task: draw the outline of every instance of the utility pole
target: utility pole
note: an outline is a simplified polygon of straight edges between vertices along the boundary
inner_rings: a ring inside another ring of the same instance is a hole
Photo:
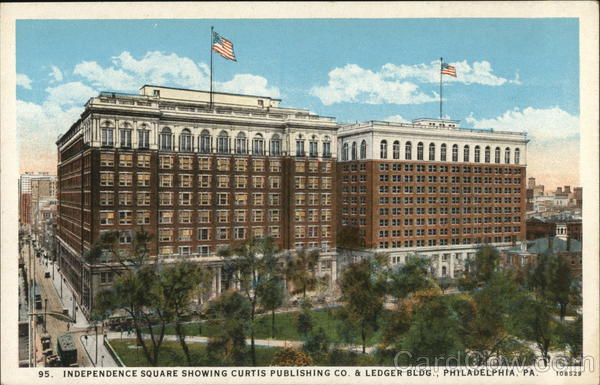
[[[95,335],[96,340],[95,347],[95,360],[94,365],[97,366],[98,350],[98,326],[96,321],[94,321],[95,332],[96,336]]]
[[[44,332],[47,333],[47,304],[48,300],[46,297],[44,300],[44,325],[43,323],[44,328]]]

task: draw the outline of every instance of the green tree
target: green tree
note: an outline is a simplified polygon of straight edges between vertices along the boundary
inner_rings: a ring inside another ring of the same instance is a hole
[[[394,269],[392,269],[389,274],[387,292],[397,300],[401,300],[413,293],[421,290],[425,290],[435,286],[435,284],[428,273],[428,260],[415,256],[408,256],[405,263]]]
[[[263,287],[268,285],[278,262],[275,255],[277,251],[277,247],[271,238],[253,238],[231,248],[221,249],[220,254],[226,257],[236,256],[232,261],[235,266],[235,279],[239,284],[241,293],[245,296],[250,304],[250,332],[252,365],[256,367],[255,330],[255,324],[258,306],[263,300],[260,295],[269,292]]]
[[[561,345],[568,349],[572,363],[576,363],[581,362],[583,351],[583,329],[582,331],[583,318],[580,313],[573,322],[564,322],[560,327],[560,341]]]
[[[309,334],[303,346],[303,350],[309,354],[316,362],[322,362],[324,358],[327,354],[329,350],[329,340],[323,328],[319,327],[316,331]]]
[[[276,366],[313,366],[313,361],[310,356],[302,352],[292,348],[285,348],[280,350],[274,355],[272,360],[271,365]]]
[[[534,341],[539,350],[544,363],[547,365],[549,358],[549,351],[553,337],[557,335],[557,324],[552,318],[552,305],[542,298],[537,298],[533,295],[529,294],[520,296],[514,301],[510,319],[510,330],[517,336],[530,341]]]
[[[293,284],[293,288],[292,293],[297,294],[302,293],[304,298],[306,298],[307,291],[314,290],[318,282],[316,275],[316,268],[319,258],[319,254],[318,250],[314,250],[308,251],[307,249],[303,248],[288,256],[292,257],[286,261],[285,274],[287,280]]]
[[[486,282],[490,280],[499,263],[500,257],[498,250],[490,246],[482,246],[477,251],[474,259],[468,259],[465,263],[466,270],[458,283],[461,290],[472,290],[482,285]]]
[[[206,292],[209,288],[212,279],[212,275],[209,270],[201,268],[199,265],[191,263],[187,261],[183,261],[172,265],[163,267],[159,278],[161,282],[160,286],[162,289],[165,300],[165,311],[169,319],[175,323],[175,328],[178,339],[186,358],[188,365],[192,366],[192,359],[189,348],[185,340],[186,336],[184,331],[183,322],[189,312],[194,295],[199,291]]]
[[[362,261],[350,264],[343,272],[341,277],[340,284],[344,306],[340,313],[341,316],[352,324],[356,324],[362,340],[362,350],[364,354],[366,350],[367,336],[377,329],[377,321],[383,310],[383,305],[385,293],[386,283],[382,276],[378,274],[378,265],[374,259],[363,259]]]
[[[484,286],[465,299],[456,299],[452,305],[458,315],[457,331],[463,343],[471,352],[476,354],[476,364],[481,365],[487,364],[491,357],[499,357],[501,353],[505,355],[510,353],[509,346],[519,347],[512,343],[513,338],[507,330],[507,321],[512,301],[519,295],[519,289],[510,272],[496,272]]]
[[[559,306],[560,321],[564,320],[565,313],[571,297],[572,280],[569,268],[564,259],[558,256],[550,254],[547,254],[538,256],[537,262],[528,272],[528,284],[530,288],[534,290],[547,300]]]
[[[414,308],[409,329],[404,336],[399,347],[402,350],[410,352],[411,356],[401,355],[399,359],[405,359],[409,363],[422,363],[425,359],[430,366],[440,365],[440,359],[450,359],[459,360],[464,352],[464,348],[456,331],[458,320],[455,314],[442,295],[433,295],[420,301]]]
[[[249,326],[251,306],[247,298],[236,292],[227,292],[213,301],[209,302],[207,313],[209,317],[209,323],[215,326],[216,335],[211,336],[208,346],[209,358],[212,364],[218,362],[223,365],[232,365],[241,366],[245,364],[246,344],[245,335]]]
[[[306,339],[308,335],[313,329],[313,319],[310,310],[312,305],[308,299],[302,301],[301,307],[302,311],[298,313],[297,320],[297,332],[301,335]]]
[[[337,247],[341,248],[356,249],[362,249],[366,246],[364,237],[361,234],[359,227],[355,226],[348,225],[344,225],[337,233],[336,238],[336,243]]]

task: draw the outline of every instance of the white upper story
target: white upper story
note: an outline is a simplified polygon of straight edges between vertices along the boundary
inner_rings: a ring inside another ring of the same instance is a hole
[[[338,161],[347,161],[364,159],[369,160],[415,160],[471,163],[508,164],[526,165],[527,140],[526,133],[478,129],[459,128],[459,120],[416,119],[411,123],[398,123],[378,121],[372,121],[341,126],[337,133],[338,141]]]
[[[88,101],[80,119],[56,142],[60,150],[82,135],[84,143],[91,147],[104,147],[226,154],[310,156],[315,157],[336,157],[336,133],[338,126],[334,118],[318,116],[306,110],[279,107],[280,100],[267,97],[213,92],[211,105],[210,92],[144,85],[140,90],[140,95],[104,92]]]

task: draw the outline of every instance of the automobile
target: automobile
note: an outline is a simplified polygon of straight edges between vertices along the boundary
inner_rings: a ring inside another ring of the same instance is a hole
[[[47,271],[47,273],[46,271],[44,277],[47,278],[51,278],[50,272]]]

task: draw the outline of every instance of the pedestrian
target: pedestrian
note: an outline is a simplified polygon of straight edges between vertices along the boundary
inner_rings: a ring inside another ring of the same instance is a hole
[[[67,323],[67,331],[71,330],[70,329],[70,323],[71,322]]]

